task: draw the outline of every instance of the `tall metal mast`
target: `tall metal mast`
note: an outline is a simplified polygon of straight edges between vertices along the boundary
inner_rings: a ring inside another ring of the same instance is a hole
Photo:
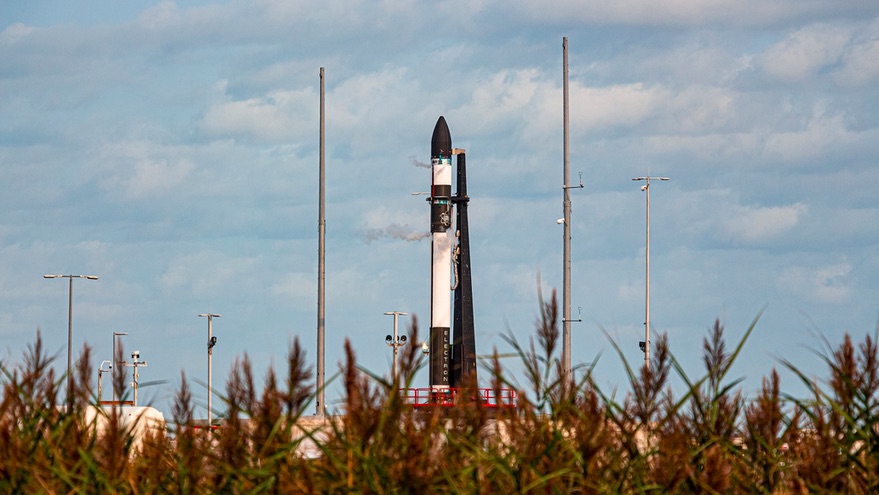
[[[317,389],[316,412],[317,416],[324,416],[326,412],[325,397],[325,269],[325,235],[326,231],[325,208],[325,103],[324,68],[320,67],[320,127],[319,150],[319,228],[318,294],[317,337],[317,370],[316,385]]]
[[[571,269],[571,206],[569,186],[570,177],[569,138],[569,124],[568,67],[567,37],[563,37],[563,150],[564,172],[563,199],[564,221],[563,276],[563,331],[562,354],[562,381],[567,384],[571,377],[571,316],[570,312],[571,300],[571,279],[570,275]]]

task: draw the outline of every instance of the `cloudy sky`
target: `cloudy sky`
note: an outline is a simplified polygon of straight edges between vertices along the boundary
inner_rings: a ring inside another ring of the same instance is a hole
[[[631,178],[649,174],[672,178],[651,187],[651,319],[655,331],[668,333],[673,352],[694,377],[700,370],[700,342],[717,317],[735,342],[765,306],[765,310],[733,374],[752,392],[783,356],[819,377],[825,372],[812,350],[849,332],[860,338],[876,329],[879,314],[879,210],[873,189],[879,182],[879,3],[866,0],[499,1],[128,1],[11,1],[0,4],[0,360],[14,364],[40,331],[60,370],[66,367],[67,280],[44,280],[43,273],[99,274],[100,281],[74,281],[74,350],[91,345],[96,363],[110,358],[113,331],[130,333],[121,342],[150,363],[140,380],[163,382],[140,391],[167,414],[182,369],[190,379],[206,381],[206,321],[197,314],[215,311],[214,385],[222,388],[233,360],[248,353],[260,377],[269,366],[283,363],[289,344],[297,337],[315,362],[316,336],[319,115],[319,69],[326,67],[327,267],[327,374],[342,360],[343,341],[350,338],[364,368],[386,374],[392,355],[383,338],[393,327],[386,310],[416,314],[424,336],[429,318],[428,206],[416,193],[429,187],[430,135],[438,116],[446,116],[455,146],[467,150],[478,353],[511,350],[500,336],[510,332],[523,342],[532,336],[540,286],[545,295],[562,284],[562,187],[563,181],[562,38],[569,39],[571,176],[585,188],[572,190],[572,312],[584,321],[573,324],[573,364],[593,363],[599,385],[625,393],[626,377],[605,333],[638,365],[644,320],[645,196]],[[330,409],[339,407],[336,382],[326,396]],[[205,403],[205,388],[195,384],[196,399]]]

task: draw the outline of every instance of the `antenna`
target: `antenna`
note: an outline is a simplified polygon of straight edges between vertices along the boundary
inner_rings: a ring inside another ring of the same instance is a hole
[[[567,321],[570,322],[581,322],[582,320],[581,312],[582,310],[582,306],[578,306],[578,318],[576,319],[564,319],[563,317],[563,322]]]
[[[582,180],[582,172],[578,172],[579,178],[579,185],[573,186],[567,185],[563,185],[563,189],[580,189],[584,188],[584,186]]]

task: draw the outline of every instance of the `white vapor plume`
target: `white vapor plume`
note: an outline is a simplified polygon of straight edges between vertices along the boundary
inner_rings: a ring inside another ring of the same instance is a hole
[[[382,237],[388,237],[400,239],[408,241],[417,241],[429,237],[431,233],[424,231],[416,231],[407,225],[391,224],[390,226],[379,229],[368,229],[364,231],[364,242],[368,244]]]
[[[409,157],[410,163],[414,165],[415,166],[423,168],[431,168],[430,164],[418,161],[415,155],[410,155]]]

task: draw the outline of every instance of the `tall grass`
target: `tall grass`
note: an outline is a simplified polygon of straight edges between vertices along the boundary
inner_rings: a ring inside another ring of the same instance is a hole
[[[269,368],[259,385],[246,355],[234,364],[221,399],[225,410],[222,426],[212,433],[194,427],[192,393],[184,375],[168,420],[168,429],[135,441],[122,425],[117,411],[106,411],[108,427],[99,432],[84,420],[84,411],[97,400],[90,385],[90,351],[85,347],[71,377],[75,394],[72,411],[58,406],[64,377],[55,376],[39,335],[16,365],[1,364],[3,394],[0,403],[0,493],[562,493],[879,493],[879,357],[875,332],[856,344],[848,335],[836,346],[826,341],[820,355],[827,368],[824,380],[816,381],[787,361],[780,362],[813,392],[806,398],[783,393],[778,373],[773,369],[755,397],[746,397],[730,370],[757,324],[756,318],[734,346],[728,346],[719,320],[710,327],[703,344],[703,374],[690,378],[672,355],[666,335],[657,336],[650,368],[628,364],[620,348],[615,347],[628,375],[630,393],[620,399],[599,389],[587,366],[564,378],[557,358],[559,309],[554,295],[541,303],[534,337],[524,344],[509,336],[508,342],[521,362],[526,384],[512,382],[497,352],[483,364],[492,388],[518,388],[518,406],[494,409],[478,402],[463,402],[451,408],[412,408],[399,390],[411,386],[424,358],[413,345],[403,349],[396,383],[359,367],[350,344],[339,377],[344,386],[344,415],[318,419],[303,414],[316,397],[310,367],[298,342],[292,344],[281,376]],[[671,380],[684,383],[683,393],[673,394]],[[318,450],[317,457],[302,455],[307,444]],[[413,320],[409,339],[417,341],[418,323]]]

